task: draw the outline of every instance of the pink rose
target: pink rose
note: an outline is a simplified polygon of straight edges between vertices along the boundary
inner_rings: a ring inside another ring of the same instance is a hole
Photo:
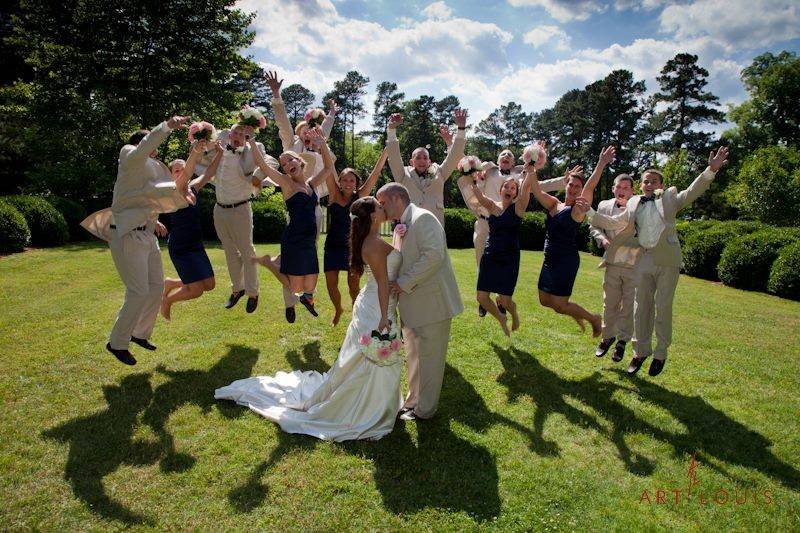
[[[369,345],[371,341],[371,337],[370,336],[366,334],[362,334],[359,339],[359,343],[364,346]]]
[[[394,231],[401,237],[402,237],[406,234],[407,230],[407,226],[405,224],[401,223],[397,225],[396,226]]]
[[[393,339],[390,345],[391,350],[395,352],[399,350],[400,345],[400,341],[396,339]]]
[[[261,129],[265,128],[267,126],[267,122],[266,118],[262,115],[259,120],[259,126],[257,126]]]
[[[377,350],[378,359],[385,360],[390,356],[390,352],[389,348],[384,347],[382,347]]]

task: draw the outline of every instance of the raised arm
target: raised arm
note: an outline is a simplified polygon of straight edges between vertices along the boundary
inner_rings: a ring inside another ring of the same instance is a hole
[[[478,187],[476,182],[474,180],[471,185],[471,189],[474,196],[478,203],[483,207],[491,214],[498,216],[502,214],[502,208],[495,202],[486,197],[483,193]]]
[[[466,109],[457,109],[455,112],[455,120],[457,127],[457,131],[452,145],[448,151],[446,156],[440,167],[440,174],[444,180],[448,179],[457,166],[458,162],[463,157],[466,144],[466,125],[468,113]]]
[[[255,141],[252,139],[247,142],[249,142],[253,155],[254,161],[258,167],[266,176],[270,180],[279,186],[283,189],[292,189],[292,180],[286,175],[274,169],[266,163],[263,155],[256,145]]]
[[[707,191],[715,177],[718,170],[727,163],[728,151],[727,147],[721,146],[716,153],[712,150],[709,156],[708,162],[708,166],[685,190],[678,192],[676,200],[679,210],[691,204],[705,192]]]
[[[311,128],[308,134],[312,144],[321,155],[323,162],[323,167],[311,178],[310,183],[311,187],[315,188],[327,180],[334,180],[333,183],[327,181],[328,194],[333,194],[334,191],[338,196],[338,185],[336,182],[337,174],[334,165],[332,155],[326,141],[318,128]]]
[[[359,198],[369,195],[375,186],[388,158],[388,149],[385,147],[382,152],[371,173],[367,179],[359,188],[357,192]]]
[[[534,165],[526,164],[522,174],[524,176],[516,202],[515,208],[516,216],[523,217],[529,204],[533,180],[535,179],[536,169]]]
[[[613,145],[602,150],[597,163],[590,177],[585,183],[581,193],[581,196],[587,200],[591,205],[593,198],[593,193],[606,166],[614,160],[616,155],[615,148]]]
[[[182,129],[191,117],[185,116],[173,116],[168,120],[161,123],[150,131],[136,146],[130,145],[125,145],[120,153],[120,164],[126,166],[132,163],[140,163],[145,162],[152,152],[157,149],[159,145],[167,139],[173,129]]]
[[[398,125],[402,124],[403,118],[400,113],[391,114],[387,129],[387,136],[386,147],[388,151],[388,161],[394,181],[402,183],[405,178],[405,169],[400,150],[399,141],[396,134],[396,129]]]
[[[218,140],[216,143],[216,152],[211,163],[207,168],[205,172],[190,182],[189,185],[199,191],[203,187],[215,176],[224,150]],[[200,159],[199,153],[203,151],[201,147],[198,151],[197,159]],[[191,156],[194,155],[196,147],[194,147]],[[190,165],[187,161],[187,167]]]
[[[329,138],[334,125],[335,117],[338,110],[338,107],[335,100],[332,98],[328,100],[328,112],[326,116],[321,125],[322,132],[325,138]]]
[[[266,81],[272,93],[272,98],[271,103],[279,132],[279,136],[284,151],[292,149],[295,141],[294,131],[291,125],[284,103],[281,98],[280,91],[281,86],[284,80],[279,80],[275,71],[268,71],[266,75]]]

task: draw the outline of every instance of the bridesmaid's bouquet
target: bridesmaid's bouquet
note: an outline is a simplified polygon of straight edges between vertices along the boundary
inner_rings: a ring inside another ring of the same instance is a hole
[[[238,114],[238,124],[244,126],[249,126],[255,128],[253,129],[265,128],[267,124],[266,119],[261,111],[254,107],[250,107],[248,104],[244,104]]]
[[[308,125],[311,128],[322,124],[326,117],[324,110],[320,108],[310,108],[305,112],[304,116],[304,120]]]
[[[457,165],[457,169],[461,172],[462,175],[470,175],[481,170],[483,165],[481,161],[478,157],[474,156],[465,156],[459,161]]]
[[[362,334],[359,340],[362,352],[367,359],[379,366],[390,366],[399,363],[402,358],[400,351],[402,344],[398,338],[396,326],[393,323],[388,333],[382,333],[374,329],[370,335]]]
[[[542,157],[546,157],[546,153],[544,149],[538,142],[534,142],[534,143],[524,148],[522,157],[523,161],[527,164],[534,164]]]
[[[204,121],[196,122],[191,124],[188,130],[188,138],[191,143],[202,140],[209,142],[216,140],[217,136],[217,132],[215,128],[211,123]]]

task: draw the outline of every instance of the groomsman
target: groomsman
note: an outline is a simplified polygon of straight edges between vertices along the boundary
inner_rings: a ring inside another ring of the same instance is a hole
[[[625,348],[631,337],[633,329],[633,315],[635,290],[634,269],[638,255],[641,249],[633,238],[629,240],[631,245],[619,244],[613,256],[604,255],[599,267],[605,267],[603,287],[604,291],[604,300],[602,330],[602,339],[597,348],[595,354],[598,358],[604,356],[616,339],[616,344],[612,360],[617,363],[624,358]],[[633,178],[628,174],[620,174],[615,178],[612,190],[614,198],[602,201],[598,205],[597,212],[604,215],[613,216],[625,211],[627,202],[633,194]],[[614,238],[620,232],[612,230],[607,230],[591,225],[590,234],[602,249],[607,250]]]
[[[479,269],[489,232],[488,218],[490,213],[477,200],[472,190],[473,180],[485,196],[495,202],[500,202],[500,191],[503,181],[509,177],[515,178],[521,187],[523,165],[515,165],[515,157],[511,149],[504,149],[498,156],[496,165],[491,162],[485,162],[481,174],[477,176],[471,175],[464,175],[459,178],[457,183],[466,205],[476,217],[474,225],[473,241],[477,265]],[[555,192],[565,189],[565,180],[561,177],[540,181],[540,186],[544,192]],[[478,309],[479,316],[484,317],[487,311],[479,304]]]
[[[314,150],[309,133],[314,127],[304,120],[297,123],[296,127],[292,129],[290,120],[279,91],[284,80],[278,80],[276,72],[269,71],[266,80],[271,90],[273,96],[271,102],[279,132],[283,151],[294,151],[305,161],[304,174],[307,178],[312,178],[323,165],[321,154]],[[319,203],[321,199],[329,194],[325,179],[314,190],[318,199],[315,211],[317,226],[317,239],[319,239],[324,223],[324,213]],[[294,323],[296,316],[294,307],[299,301],[298,297],[287,287],[283,285],[283,296],[285,307],[285,315],[287,322]],[[330,109],[319,127],[326,139],[330,136],[334,123],[338,105],[331,98],[328,102]],[[274,260],[280,260],[278,255]]]
[[[166,228],[157,221],[158,213],[175,211],[196,200],[188,189],[188,179],[173,181],[169,168],[156,158],[158,146],[167,139],[172,130],[184,127],[189,117],[174,116],[150,131],[140,130],[134,133],[120,151],[118,162],[118,173],[114,188],[111,208],[94,213],[85,219],[81,225],[95,235],[108,241],[115,266],[126,288],[125,299],[110,334],[106,349],[120,361],[129,365],[136,365],[136,360],[128,350],[131,341],[149,350],[157,349],[150,341],[160,304],[163,287],[163,270],[160,251],[155,232],[166,236]]]
[[[405,186],[408,191],[412,203],[433,213],[444,228],[444,207],[443,190],[445,182],[456,168],[459,160],[463,157],[466,143],[466,131],[467,111],[459,109],[454,112],[457,131],[453,144],[441,165],[431,162],[427,148],[417,147],[412,153],[409,166],[404,166],[396,133],[396,129],[403,121],[402,115],[398,113],[391,115],[388,125],[386,146],[388,150],[388,161],[394,181]]]
[[[245,141],[254,135],[254,129],[248,126],[235,125],[228,131],[223,131],[218,138],[224,151],[215,176],[212,180],[215,186],[216,200],[213,215],[215,229],[225,252],[227,266],[231,280],[231,294],[224,306],[229,309],[236,305],[243,295],[248,295],[246,312],[251,313],[255,311],[258,304],[259,286],[258,267],[254,260],[256,254],[253,242],[253,218],[250,203],[251,197],[258,191],[265,176],[255,163],[252,151]],[[278,164],[276,160],[265,153],[263,144],[255,143],[270,166],[277,168]],[[198,172],[205,172],[201,167]]]
[[[635,234],[642,249],[635,267],[634,335],[633,340],[634,355],[627,370],[628,374],[635,374],[649,355],[654,357],[649,368],[649,375],[656,376],[663,370],[667,356],[667,350],[672,340],[672,307],[682,261],[681,248],[676,229],[676,215],[682,209],[690,205],[709,188],[719,169],[727,163],[728,151],[727,147],[721,147],[709,155],[708,166],[685,190],[679,191],[673,186],[663,191],[663,175],[656,168],[643,171],[641,182],[642,195],[633,197],[628,201],[625,212],[611,217],[597,213],[591,208],[588,213],[588,219],[593,226],[619,231],[606,250],[606,256],[614,257],[619,247],[631,244],[630,240]],[[657,341],[654,352],[652,346],[652,334],[655,327]]]

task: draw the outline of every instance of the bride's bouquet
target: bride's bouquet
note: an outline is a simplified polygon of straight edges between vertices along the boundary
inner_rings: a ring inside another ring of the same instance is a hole
[[[267,124],[266,119],[261,111],[254,107],[250,107],[248,104],[244,104],[238,114],[238,124],[244,126],[249,126],[255,128],[253,129],[265,128]]]
[[[326,117],[325,111],[320,108],[310,108],[305,112],[304,116],[304,120],[308,125],[311,128],[322,124]]]
[[[400,351],[402,344],[398,338],[397,329],[393,323],[388,333],[382,333],[374,329],[370,335],[362,334],[359,340],[362,352],[367,359],[379,366],[390,366],[399,363],[402,358]]]

